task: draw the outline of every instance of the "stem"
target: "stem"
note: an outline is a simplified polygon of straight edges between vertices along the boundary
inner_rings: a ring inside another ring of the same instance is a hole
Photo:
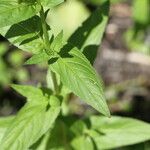
[[[57,83],[56,73],[55,75],[55,73],[51,71],[51,74],[54,87],[54,93],[57,94],[59,93],[59,87]]]
[[[44,10],[42,6],[41,7],[40,16],[41,18],[42,26],[44,37],[45,49],[47,53],[48,55],[49,53],[50,46],[49,39],[49,35],[48,34],[46,20]]]
[[[52,55],[50,53],[50,47],[49,34],[48,35],[46,20],[44,10],[42,6],[41,7],[40,16],[41,18],[42,28],[44,36],[45,50],[48,55]],[[55,73],[51,71],[52,79],[54,87],[54,92],[56,95],[59,91],[59,87],[57,83],[56,73],[55,75]]]

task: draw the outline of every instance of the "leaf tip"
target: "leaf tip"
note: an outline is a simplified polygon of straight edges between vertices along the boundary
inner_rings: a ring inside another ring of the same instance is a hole
[[[109,110],[107,112],[106,111],[104,115],[109,118],[111,118],[111,114]]]
[[[26,61],[23,65],[31,65],[30,60],[29,62],[30,59]]]

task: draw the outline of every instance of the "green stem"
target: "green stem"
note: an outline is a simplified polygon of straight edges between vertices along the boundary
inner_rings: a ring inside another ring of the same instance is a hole
[[[47,28],[46,19],[43,7],[41,6],[40,16],[41,18],[42,28],[44,36],[45,50],[48,55],[52,55],[50,53],[50,45],[49,36]],[[57,83],[56,74],[55,73],[51,71],[52,79],[54,87],[54,93],[57,94],[58,94],[59,90],[59,87]]]
[[[51,71],[51,74],[54,87],[54,93],[57,94],[59,93],[59,87],[57,81],[56,74],[55,73]]]
[[[42,26],[44,37],[45,49],[47,53],[48,55],[49,53],[50,45],[48,31],[47,32],[47,27],[45,15],[43,7],[41,6],[40,16],[41,18]]]

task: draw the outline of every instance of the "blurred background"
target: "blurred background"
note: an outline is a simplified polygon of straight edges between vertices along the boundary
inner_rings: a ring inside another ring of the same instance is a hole
[[[97,71],[102,77],[105,85],[105,94],[112,114],[115,115],[126,116],[139,119],[150,123],[150,45],[150,0],[111,0],[110,17],[102,43],[99,48],[98,54],[94,64]],[[37,85],[39,84],[45,86],[46,84],[45,80],[46,76],[47,68],[46,64],[27,66],[23,65],[25,61],[32,55],[22,51],[11,45],[7,40],[0,36],[0,116],[7,116],[15,113],[25,104],[25,99],[10,88],[10,83]],[[67,0],[65,3],[50,11],[47,20],[53,29],[53,33],[57,34],[63,29],[65,34],[64,39],[65,41],[97,7],[100,6],[103,0]],[[81,102],[79,99],[72,95],[71,95],[68,103],[70,114],[81,116],[88,116],[97,113],[90,107]],[[139,147],[143,145],[142,144],[137,146]],[[130,147],[126,148],[130,150]]]

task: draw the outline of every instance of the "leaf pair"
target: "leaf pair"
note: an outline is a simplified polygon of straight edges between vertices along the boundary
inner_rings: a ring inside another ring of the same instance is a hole
[[[48,54],[47,53],[44,49],[44,51],[34,55],[28,60],[27,61],[25,64],[29,65],[33,64],[37,64],[42,62],[46,62],[50,60],[52,58],[58,57],[58,53],[62,47],[63,45],[63,32],[60,32],[52,42],[50,46],[50,51],[51,51],[54,53],[50,55]]]
[[[93,116],[88,119],[82,120],[78,120],[78,122],[75,118],[71,117],[65,117],[60,120],[61,119],[58,119],[52,131],[53,132],[48,132],[42,139],[40,144],[37,144],[35,149],[38,150],[61,149],[62,150],[70,149],[77,150],[84,149],[88,150],[92,150],[99,149],[97,150],[116,149],[125,146],[131,145],[144,142],[150,140],[150,125],[147,123],[138,120],[125,117],[120,117],[114,116],[110,118],[94,116]]]
[[[25,105],[13,120],[11,124],[8,127],[1,141],[1,149],[4,150],[25,150],[29,148],[32,145],[40,138],[49,130],[52,128],[56,119],[59,114],[60,110],[60,105],[56,105],[53,101],[57,99],[56,97],[48,95],[50,94],[44,91],[46,90],[44,90],[40,89],[29,86],[23,86],[13,85],[13,88],[19,92],[21,94],[27,97],[27,101],[28,101]]]
[[[115,117],[115,116],[109,119],[104,117],[92,116],[90,119],[90,123],[91,125],[89,130],[85,122],[78,121],[73,124],[71,128],[71,129],[75,135],[76,133],[76,138],[73,139],[71,143],[74,149],[78,150],[80,146],[81,148],[85,146],[85,145],[89,146],[86,148],[89,150],[94,150],[94,143],[96,147],[96,149],[102,149],[100,150],[107,149],[112,149],[134,144],[150,140],[150,125],[144,122],[136,120],[137,119],[132,119],[124,117]],[[83,128],[81,129],[81,123]]]

